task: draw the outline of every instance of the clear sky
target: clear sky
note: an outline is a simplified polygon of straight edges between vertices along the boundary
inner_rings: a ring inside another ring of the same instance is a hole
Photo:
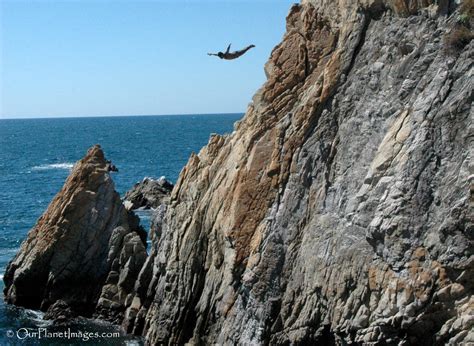
[[[293,1],[282,0],[174,1],[116,1],[98,0],[92,1],[0,0],[1,45],[0,76],[0,118],[78,116],[221,113],[244,112],[253,94],[265,80],[263,67],[272,49],[282,38],[285,28],[285,18]],[[207,56],[206,52],[215,52],[225,49],[230,42],[235,50],[254,43],[256,47],[237,60],[227,61]]]

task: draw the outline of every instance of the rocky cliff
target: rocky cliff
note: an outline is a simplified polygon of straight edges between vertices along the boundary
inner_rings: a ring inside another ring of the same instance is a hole
[[[145,335],[149,344],[163,343],[230,344],[399,343],[424,344],[473,341],[473,230],[472,133],[473,43],[468,43],[455,53],[446,48],[445,38],[455,26],[454,2],[352,0],[312,1],[293,6],[287,18],[287,31],[282,42],[273,51],[265,68],[268,78],[230,137],[213,136],[207,146],[189,159],[172,194],[168,210],[159,219],[159,236],[137,282],[137,290],[124,322],[127,331]]]
[[[287,18],[287,32],[265,66],[268,80],[255,96],[246,113],[231,136],[212,136],[207,146],[188,160],[167,204],[157,209],[151,233],[152,247],[145,261],[142,250],[127,252],[134,269],[124,282],[126,267],[124,259],[111,272],[104,255],[100,258],[105,267],[95,297],[102,290],[98,314],[107,317],[110,305],[125,313],[122,323],[127,332],[144,335],[148,344],[330,344],[335,343],[398,344],[474,343],[473,253],[473,192],[472,139],[473,64],[472,19],[459,11],[454,1],[414,0],[311,0],[292,7]],[[25,306],[26,294],[20,295],[23,262],[36,258],[28,249],[45,248],[28,240],[6,273],[8,301]],[[61,296],[49,294],[27,302],[31,306],[46,306]],[[47,292],[53,291],[56,275],[43,273],[40,282]],[[449,45],[460,24],[468,32],[461,41]],[[80,219],[80,207],[73,203],[68,211]],[[44,221],[40,220],[28,239],[34,239]],[[72,273],[64,285],[81,284]],[[109,250],[112,235],[100,242]],[[123,314],[113,314],[113,319],[120,320]],[[107,276],[111,286],[103,286]]]
[[[5,285],[4,293],[7,302],[24,307],[47,311],[46,318],[65,319],[79,315],[90,316],[94,313],[98,316],[118,322],[122,319],[124,302],[127,295],[132,289],[138,273],[146,257],[145,241],[146,233],[140,228],[137,217],[125,209],[109,174],[109,164],[99,146],[95,146],[89,150],[86,156],[76,164],[61,190],[55,197],[22,244],[19,252],[9,264],[4,277]]]

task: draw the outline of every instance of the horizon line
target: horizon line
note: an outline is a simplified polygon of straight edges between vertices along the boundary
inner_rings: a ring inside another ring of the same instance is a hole
[[[33,117],[35,116],[17,117],[0,117],[0,121],[3,120],[24,120],[47,119],[67,119],[90,118],[100,118],[123,117],[143,117],[166,116],[194,116],[217,115],[235,115],[240,114],[244,115],[246,112],[227,112],[223,113],[185,113],[163,114],[132,114],[110,115],[84,115],[62,116],[39,116]]]

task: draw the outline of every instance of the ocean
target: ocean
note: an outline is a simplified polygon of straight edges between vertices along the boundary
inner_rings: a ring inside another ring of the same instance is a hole
[[[101,144],[107,158],[117,166],[120,172],[112,173],[117,191],[122,195],[136,183],[146,177],[165,177],[174,184],[192,152],[197,152],[207,143],[211,133],[223,134],[233,132],[233,123],[241,118],[243,114],[223,114],[217,115],[130,116],[124,117],[64,118],[56,119],[0,119],[0,273],[2,280],[5,267],[17,251],[21,243],[56,193],[60,190],[74,163],[85,155],[89,147],[95,144]],[[51,331],[63,332],[66,327],[55,327],[43,320],[41,312],[6,306],[1,298],[0,307],[0,345],[75,345],[84,343],[84,338],[44,338],[44,329]],[[69,327],[73,332],[95,332],[114,333],[118,329],[105,323],[83,320]],[[141,345],[141,339],[128,336],[93,339],[92,344],[117,345]],[[147,213],[139,213],[146,227],[149,222]],[[38,331],[43,332],[41,339],[31,334]],[[3,291],[3,279],[0,286]]]

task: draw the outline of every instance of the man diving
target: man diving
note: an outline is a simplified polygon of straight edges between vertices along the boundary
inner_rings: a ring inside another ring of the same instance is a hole
[[[216,56],[222,59],[230,60],[235,59],[241,56],[246,53],[250,49],[255,47],[256,46],[252,44],[241,50],[230,52],[230,49],[231,45],[230,43],[225,52],[226,53],[221,52],[215,53],[208,53],[209,56]]]

